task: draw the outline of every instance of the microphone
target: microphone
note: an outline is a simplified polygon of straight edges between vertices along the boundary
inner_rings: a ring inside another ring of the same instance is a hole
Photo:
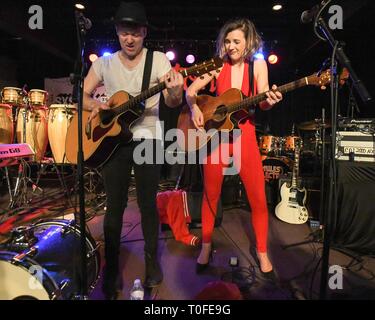
[[[322,0],[321,2],[313,7],[309,10],[305,10],[301,15],[301,21],[303,24],[307,24],[313,21],[320,10],[323,7],[329,2],[332,0]]]
[[[79,12],[77,13],[78,17],[80,26],[83,26],[85,30],[87,30],[91,29],[92,25],[92,24],[91,20],[85,17],[82,12]]]

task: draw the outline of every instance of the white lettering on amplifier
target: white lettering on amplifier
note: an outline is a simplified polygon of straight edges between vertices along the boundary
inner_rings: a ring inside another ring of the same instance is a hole
[[[369,148],[351,147],[344,147],[344,154],[349,154],[347,153],[353,152],[354,154],[371,155],[375,155],[375,149],[373,148]]]

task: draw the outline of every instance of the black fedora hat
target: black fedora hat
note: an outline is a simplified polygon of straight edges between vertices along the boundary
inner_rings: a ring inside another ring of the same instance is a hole
[[[115,15],[112,19],[114,24],[122,24],[120,23],[135,25],[144,26],[148,26],[148,22],[144,6],[138,2],[122,2],[117,10]]]

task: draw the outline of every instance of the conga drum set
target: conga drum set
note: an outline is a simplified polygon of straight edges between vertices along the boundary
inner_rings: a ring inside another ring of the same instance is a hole
[[[54,164],[66,164],[67,162],[65,155],[65,140],[68,126],[76,110],[75,105],[65,104],[53,104],[48,108],[47,104],[48,96],[48,91],[37,89],[33,89],[27,92],[23,89],[15,87],[6,87],[1,90],[0,111],[0,144],[20,144],[27,143],[35,153],[29,161],[18,164],[26,168],[31,163],[51,163],[45,156],[48,144],[50,144]],[[16,189],[13,195],[12,199],[18,194]],[[19,184],[17,181],[15,190]],[[38,181],[40,176],[38,173]]]

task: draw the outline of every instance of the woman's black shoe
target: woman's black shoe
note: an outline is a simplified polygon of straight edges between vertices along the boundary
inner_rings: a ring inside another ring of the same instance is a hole
[[[263,272],[261,269],[259,258],[258,259],[257,253],[255,247],[250,247],[250,253],[253,257],[256,263],[259,268],[260,272],[263,277],[264,278],[271,281],[276,281],[276,275],[273,269],[267,272]]]

